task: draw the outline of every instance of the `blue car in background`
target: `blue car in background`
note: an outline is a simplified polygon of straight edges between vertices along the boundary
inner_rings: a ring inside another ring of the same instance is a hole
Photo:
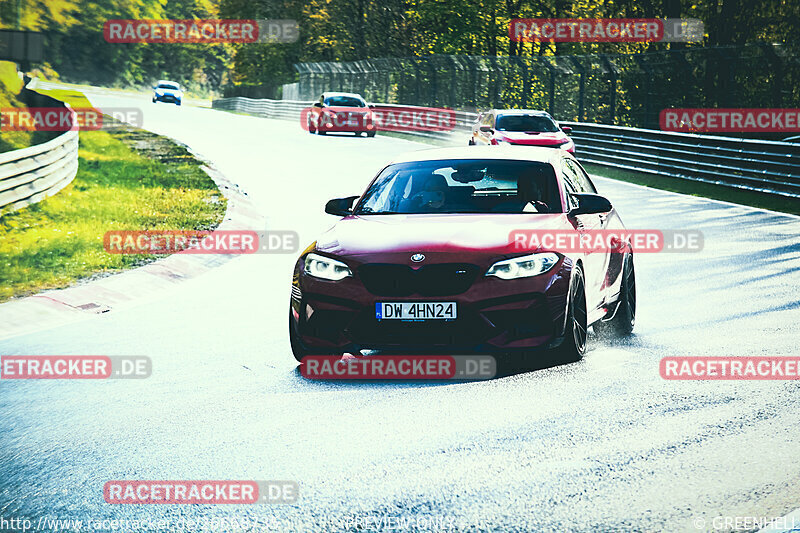
[[[154,94],[152,100],[153,103],[159,102],[174,103],[179,106],[181,105],[183,96],[183,91],[178,83],[167,80],[159,80],[157,84],[154,87]]]

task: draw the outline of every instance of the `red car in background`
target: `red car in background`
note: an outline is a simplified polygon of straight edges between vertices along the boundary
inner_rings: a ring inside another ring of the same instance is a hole
[[[556,121],[545,111],[516,109],[512,110],[501,110],[493,109],[480,114],[473,126],[469,145],[497,145],[502,144],[536,146],[560,148],[574,154],[575,150],[574,142],[566,135],[572,131],[570,127],[560,127]]]
[[[363,98],[357,93],[326,92],[321,95],[319,100],[308,111],[306,120],[307,132],[323,135],[329,132],[352,132],[358,136],[363,133],[370,137],[374,137],[376,132],[373,122],[372,110]]]

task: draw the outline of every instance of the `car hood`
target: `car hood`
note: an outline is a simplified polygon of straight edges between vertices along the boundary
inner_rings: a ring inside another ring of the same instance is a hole
[[[496,131],[495,138],[499,140],[501,139],[520,144],[540,146],[548,146],[557,145],[568,140],[568,137],[562,132],[551,132],[533,133],[504,131]]]
[[[558,214],[476,214],[374,215],[345,217],[338,222],[317,240],[316,250],[342,257],[350,257],[360,262],[368,260],[387,260],[396,254],[405,259],[416,253],[425,253],[432,257],[458,255],[462,260],[469,256],[479,255],[494,256],[507,254],[520,255],[527,251],[514,249],[513,243],[509,244],[509,234],[515,230],[538,230],[575,229],[564,213]]]
[[[172,89],[160,88],[159,88],[154,91],[159,92],[165,94],[176,95],[182,92],[181,91],[181,90]]]

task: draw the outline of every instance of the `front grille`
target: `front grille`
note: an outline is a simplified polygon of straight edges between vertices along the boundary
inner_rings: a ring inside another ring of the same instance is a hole
[[[460,294],[466,291],[474,282],[480,270],[476,265],[456,263],[444,263],[423,266],[415,270],[408,266],[396,264],[369,264],[359,267],[358,274],[363,284],[370,293],[382,296],[408,296],[412,295],[431,296],[443,296]]]

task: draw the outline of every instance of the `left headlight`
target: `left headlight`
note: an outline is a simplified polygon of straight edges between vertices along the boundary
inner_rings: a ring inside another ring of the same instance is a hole
[[[558,262],[559,258],[558,254],[547,252],[549,253],[538,253],[497,262],[490,267],[485,276],[494,276],[506,280],[535,276],[547,272]]]
[[[314,277],[335,281],[341,280],[347,277],[352,277],[352,272],[346,264],[336,260],[316,254],[311,253],[306,256],[304,264],[304,273]]]

